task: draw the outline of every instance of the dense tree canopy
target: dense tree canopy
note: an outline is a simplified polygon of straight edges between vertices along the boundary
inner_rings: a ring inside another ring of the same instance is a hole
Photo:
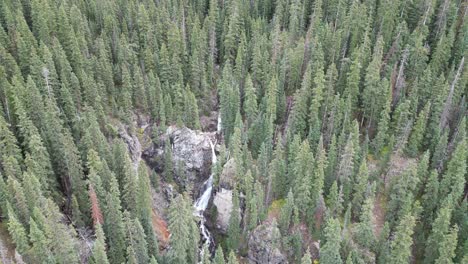
[[[0,9],[0,221],[11,239],[0,236],[0,246],[7,240],[14,243],[8,251],[0,247],[0,263],[62,263],[238,263],[250,255],[258,227],[271,226],[268,257],[281,255],[290,263],[465,263],[468,257],[467,175],[467,110],[468,72],[465,61],[468,32],[467,1],[458,0],[254,0],[116,0],[1,0]],[[218,163],[205,171],[214,173],[214,193],[229,189],[232,202],[225,232],[214,231],[219,213],[210,201],[206,214],[214,243],[207,247],[192,206],[202,186],[182,185],[191,178],[183,172],[184,161],[174,158],[173,140],[164,136],[169,126],[215,132],[209,121],[220,119],[216,150]],[[160,145],[161,159],[149,159],[145,150]],[[235,173],[227,184],[224,170],[233,165]],[[150,140],[143,140],[150,130]]]

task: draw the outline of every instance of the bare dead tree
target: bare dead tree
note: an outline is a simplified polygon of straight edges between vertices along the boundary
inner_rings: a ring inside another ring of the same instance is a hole
[[[437,30],[436,31],[436,37],[438,37],[441,33],[443,29],[445,26],[447,18],[447,14],[449,9],[450,0],[445,0],[440,7],[439,12],[437,16],[436,25]]]
[[[392,101],[392,105],[395,106],[398,102],[402,93],[402,92],[406,86],[404,71],[407,64],[407,60],[409,56],[409,47],[406,47],[403,52],[399,67],[398,74],[396,78],[393,96]]]
[[[452,105],[453,96],[455,88],[456,85],[459,79],[463,69],[464,65],[464,57],[462,57],[456,74],[453,81],[452,82],[449,93],[447,97],[441,117],[439,125],[439,128],[442,129],[447,125],[447,122],[449,118],[450,112]]]

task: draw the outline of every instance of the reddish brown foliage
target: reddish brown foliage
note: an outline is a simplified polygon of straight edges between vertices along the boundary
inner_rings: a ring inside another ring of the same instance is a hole
[[[99,206],[99,202],[96,194],[92,185],[90,185],[89,188],[89,194],[91,205],[91,215],[93,220],[93,224],[94,226],[99,223],[100,224],[104,223],[103,222],[103,218],[101,210]]]
[[[156,232],[158,239],[160,248],[163,249],[167,248],[169,243],[169,238],[170,234],[168,229],[167,227],[167,223],[159,216],[157,212],[153,209],[152,212],[152,221],[153,227]]]

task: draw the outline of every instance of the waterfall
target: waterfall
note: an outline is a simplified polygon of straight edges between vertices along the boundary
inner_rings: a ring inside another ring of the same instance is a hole
[[[221,117],[221,113],[218,113],[217,128],[217,133],[220,134],[221,132],[222,126]]]
[[[202,259],[204,252],[203,248],[206,245],[208,249],[213,244],[213,240],[209,231],[206,227],[205,224],[206,219],[203,215],[203,213],[206,209],[208,205],[209,201],[211,197],[213,185],[213,173],[211,173],[209,179],[203,183],[204,193],[197,199],[194,205],[194,215],[200,218],[200,232],[202,235],[204,241],[200,251],[200,259]],[[210,138],[209,141],[212,153],[212,168],[216,164],[217,160],[214,144],[212,142]]]

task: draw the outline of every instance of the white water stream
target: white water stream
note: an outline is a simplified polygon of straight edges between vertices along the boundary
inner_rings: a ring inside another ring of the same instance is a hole
[[[197,199],[194,205],[195,210],[194,211],[194,215],[200,218],[200,232],[203,237],[203,245],[200,251],[200,259],[203,259],[203,254],[205,254],[204,250],[205,246],[209,249],[214,242],[210,232],[205,225],[206,220],[203,214],[207,207],[212,194],[213,184],[213,173],[211,173],[209,179],[203,183],[204,193]],[[216,157],[214,144],[212,142],[210,138],[209,141],[212,152],[212,168],[214,167],[217,161],[217,157]]]

